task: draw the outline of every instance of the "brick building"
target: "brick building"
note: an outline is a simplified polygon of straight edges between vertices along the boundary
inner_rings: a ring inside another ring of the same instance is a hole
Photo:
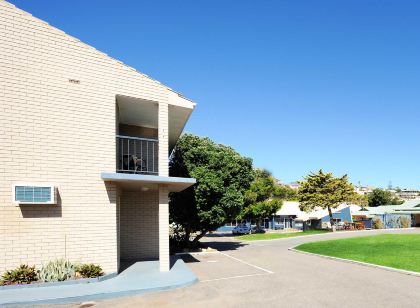
[[[162,272],[169,270],[168,213],[168,192],[181,190],[195,183],[194,179],[168,177],[168,157],[194,108],[195,104],[170,88],[103,53],[5,1],[0,1],[0,272],[23,263],[38,265],[49,260],[63,257],[74,261],[98,263],[108,272],[116,272],[124,260],[142,260],[159,259]]]

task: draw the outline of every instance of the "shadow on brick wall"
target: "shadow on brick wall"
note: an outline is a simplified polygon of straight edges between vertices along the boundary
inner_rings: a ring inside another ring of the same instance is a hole
[[[22,214],[23,219],[24,218],[39,218],[58,217],[62,217],[62,202],[61,197],[59,191],[57,191],[57,204],[27,204],[21,205],[19,206]]]
[[[117,202],[117,194],[118,196],[117,189],[117,185],[114,183],[108,182],[104,182],[105,187],[107,194],[108,199],[111,205],[112,204],[116,204]]]

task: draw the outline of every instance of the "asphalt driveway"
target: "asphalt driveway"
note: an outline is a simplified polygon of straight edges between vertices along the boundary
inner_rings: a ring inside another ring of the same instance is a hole
[[[379,233],[420,233],[420,229],[414,230],[358,232],[340,233],[266,241],[248,242],[241,243],[229,237],[225,238],[216,237],[206,238],[207,244],[220,252],[187,256],[184,259],[201,281],[190,287],[170,291],[97,302],[96,307],[243,307],[257,306],[288,307],[418,307],[420,302],[420,277],[413,276],[360,265],[331,260],[319,257],[292,252],[287,249],[305,242],[336,238],[373,235]]]

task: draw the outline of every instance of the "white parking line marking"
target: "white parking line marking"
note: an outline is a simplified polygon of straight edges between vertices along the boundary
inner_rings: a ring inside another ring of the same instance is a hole
[[[217,251],[203,251],[201,252],[187,252],[175,253],[176,256],[189,255],[197,255],[214,254],[219,252]]]
[[[216,263],[219,261],[215,260],[211,260],[207,261],[207,263]]]
[[[230,258],[247,265],[257,269],[265,272],[269,274],[273,274],[274,272],[271,271],[258,266],[254,265],[242,260],[235,257],[229,255],[222,252],[218,252],[221,254],[225,256]]]
[[[245,275],[233,276],[221,278],[210,279],[206,280],[202,280],[199,282],[208,282],[224,280],[233,279],[248,277],[259,276],[268,275],[271,273],[263,273],[259,274],[253,274]]]

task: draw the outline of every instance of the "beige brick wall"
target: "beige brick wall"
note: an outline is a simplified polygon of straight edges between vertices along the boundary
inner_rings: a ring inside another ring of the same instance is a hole
[[[100,263],[107,272],[117,271],[117,189],[113,184],[106,185],[100,178],[100,172],[115,170],[116,95],[136,97],[156,102],[163,105],[159,110],[159,124],[167,118],[168,88],[40,20],[4,1],[0,1],[0,272],[22,263],[37,264],[59,257],[65,257],[76,261]],[[60,197],[60,206],[13,206],[11,188],[15,182],[45,183],[57,186]],[[167,174],[167,156],[159,162],[161,172]],[[167,130],[159,130],[159,139],[167,141]],[[166,151],[160,146],[160,154]],[[72,78],[80,83],[71,83]]]
[[[121,244],[120,251],[122,260],[143,260],[158,259],[159,255],[159,250],[158,199],[158,191],[141,192],[137,191],[123,191],[120,200],[120,236]]]

